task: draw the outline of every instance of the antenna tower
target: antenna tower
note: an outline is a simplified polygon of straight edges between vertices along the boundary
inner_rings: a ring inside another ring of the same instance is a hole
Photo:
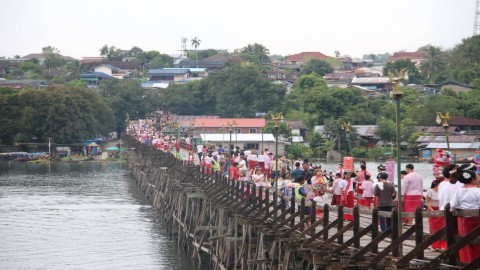
[[[473,35],[479,35],[480,33],[480,0],[476,0],[476,6],[475,15],[474,28]]]
[[[187,52],[186,48],[186,44],[188,40],[188,38],[184,37],[182,37],[181,40],[181,54],[182,56],[186,56],[186,52]]]

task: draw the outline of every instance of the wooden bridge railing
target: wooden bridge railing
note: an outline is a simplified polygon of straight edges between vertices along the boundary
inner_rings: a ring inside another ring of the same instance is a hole
[[[328,265],[335,265],[347,268],[352,267],[380,269],[387,267],[405,269],[414,264],[421,269],[436,269],[440,266],[453,269],[476,269],[480,268],[480,257],[468,264],[462,264],[457,261],[457,252],[467,244],[480,244],[480,226],[465,236],[456,235],[456,216],[479,216],[479,210],[450,211],[449,205],[442,211],[425,212],[418,208],[414,213],[403,213],[404,217],[415,219],[415,225],[407,228],[399,236],[398,209],[394,208],[391,212],[363,209],[358,207],[348,208],[341,206],[318,205],[314,202],[295,200],[293,189],[288,197],[273,188],[258,187],[249,183],[229,180],[219,175],[206,175],[201,173],[198,166],[184,166],[168,153],[130,141],[129,146],[135,148],[130,162],[133,174],[148,197],[152,196],[156,207],[162,212],[165,219],[172,220],[169,230],[178,232],[179,242],[186,246],[186,239],[191,239],[195,247],[194,258],[201,249],[210,254],[217,264],[229,269],[253,269],[252,265],[262,265],[264,269],[285,269],[299,258],[308,261],[308,267],[315,269]],[[445,217],[445,226],[432,235],[425,233],[424,217]],[[444,239],[448,249],[438,254],[426,252],[432,243]],[[392,218],[392,226],[383,232],[379,231],[378,220],[384,217]],[[353,221],[344,221],[343,214],[353,214]],[[322,216],[317,216],[316,209],[322,209]],[[311,208],[310,214],[306,214],[306,206]]]

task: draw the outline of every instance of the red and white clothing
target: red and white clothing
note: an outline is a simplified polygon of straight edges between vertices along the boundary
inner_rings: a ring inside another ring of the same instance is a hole
[[[458,209],[472,209],[476,210],[480,209],[480,188],[469,185],[463,185],[465,186],[457,190],[452,199],[450,203],[452,211]],[[460,216],[457,217],[458,229],[458,235],[466,235],[478,226],[480,226],[480,216],[468,217],[464,217]],[[480,256],[480,245],[467,245],[459,251],[459,257],[460,261],[467,263],[472,261]]]
[[[402,181],[401,195],[403,196],[403,203],[404,201],[403,207],[405,212],[414,212],[417,207],[422,207],[423,187],[423,178],[418,174],[414,172],[411,172],[406,175]],[[405,218],[404,221],[410,221],[413,219]]]
[[[254,169],[254,165],[256,161],[257,163],[257,155],[254,153],[250,153],[247,157],[246,155],[248,163],[248,167],[250,170]]]

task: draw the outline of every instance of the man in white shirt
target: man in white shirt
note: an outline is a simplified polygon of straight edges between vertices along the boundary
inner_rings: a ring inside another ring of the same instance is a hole
[[[332,193],[333,193],[331,205],[341,205],[342,203],[342,196],[343,192],[348,184],[347,181],[342,178],[342,177],[343,176],[338,173],[336,173],[336,176],[332,186]]]
[[[202,160],[203,149],[202,151],[203,148],[203,145],[201,144],[197,144],[197,152],[200,164]]]

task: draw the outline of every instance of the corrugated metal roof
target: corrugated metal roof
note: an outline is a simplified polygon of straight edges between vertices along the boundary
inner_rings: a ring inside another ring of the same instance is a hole
[[[355,77],[354,79],[353,77],[351,84],[368,84],[385,83],[389,83],[390,81],[391,80],[387,77]]]
[[[101,64],[97,66],[96,65],[95,69],[99,67],[104,66],[116,71],[121,70],[120,68],[119,70],[119,68],[109,64]]]
[[[450,149],[477,149],[474,144],[476,143],[450,143]],[[434,149],[438,148],[447,149],[448,147],[447,143],[443,143],[431,142],[433,143],[429,143],[425,148],[430,149]]]
[[[224,118],[212,119],[200,118],[196,118],[195,121],[195,126],[198,127],[216,127],[220,128],[224,126],[227,126],[228,123],[232,123],[235,122],[235,125],[233,127],[239,128],[244,127],[253,127],[251,128],[260,127],[264,127],[265,125],[265,119],[261,118]]]
[[[182,75],[188,73],[189,73],[189,69],[151,69],[148,71],[148,75],[162,75],[166,76],[177,75]]]
[[[262,140],[262,134],[232,134],[232,141],[245,142],[261,142]],[[221,134],[223,133],[212,134],[208,133],[210,134],[200,134],[201,137],[203,141],[219,142],[222,141],[229,141],[230,137],[230,133]],[[263,141],[266,142],[275,142],[275,138],[272,134],[268,134],[264,133],[263,136]]]
[[[478,136],[474,135],[458,135],[454,136],[449,136],[449,141],[452,143],[472,143],[477,141]],[[419,143],[425,143],[438,142],[442,142],[440,143],[446,142],[446,140],[445,136],[421,136],[414,142]]]

